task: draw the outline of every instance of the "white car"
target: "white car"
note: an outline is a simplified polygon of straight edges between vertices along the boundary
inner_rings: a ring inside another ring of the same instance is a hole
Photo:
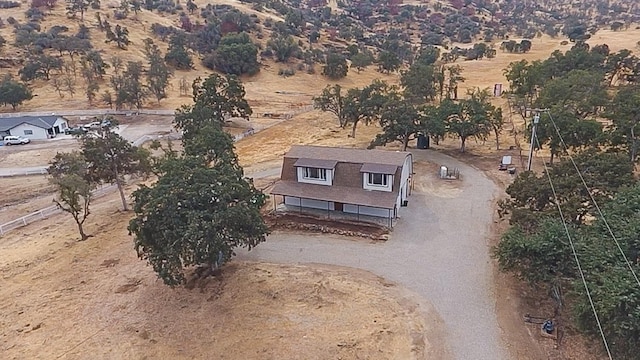
[[[101,125],[101,123],[99,122],[92,122],[81,126],[84,128],[88,130],[96,129],[100,129]]]
[[[5,136],[3,140],[5,145],[9,146],[10,145],[22,145],[30,143],[30,139],[19,136]]]

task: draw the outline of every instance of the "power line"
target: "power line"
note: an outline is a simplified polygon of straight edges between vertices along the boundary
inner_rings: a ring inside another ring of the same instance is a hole
[[[555,188],[551,179],[550,173],[545,161],[542,160],[545,170],[555,201],[557,207],[571,248],[573,256],[580,274],[582,282],[586,292],[591,307],[598,326],[599,331],[601,336],[607,353],[610,360],[613,359],[599,318],[590,292],[581,266],[577,254],[573,240],[569,232],[557,195]],[[539,149],[540,145],[538,138],[534,133],[534,137]]]
[[[570,153],[568,152],[568,148],[561,135],[559,129],[556,124],[549,110],[545,110],[550,119],[557,133],[565,151],[568,153],[570,160],[578,174],[580,178],[582,183],[587,191],[591,200],[604,223],[608,231],[615,243],[625,262],[639,286],[640,286],[640,280],[634,269],[613,232],[600,207],[595,199],[591,190],[588,186],[581,172]]]

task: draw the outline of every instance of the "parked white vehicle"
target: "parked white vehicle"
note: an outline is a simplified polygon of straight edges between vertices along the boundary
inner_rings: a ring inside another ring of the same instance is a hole
[[[99,122],[92,122],[81,126],[84,128],[88,130],[100,129],[101,125],[101,123]]]
[[[5,136],[3,140],[5,145],[9,146],[10,145],[22,145],[30,143],[30,139],[24,137],[18,136]]]

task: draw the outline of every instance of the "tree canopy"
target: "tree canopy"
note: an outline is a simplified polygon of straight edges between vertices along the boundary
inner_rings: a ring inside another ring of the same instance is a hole
[[[210,66],[215,69],[227,74],[241,75],[244,74],[254,75],[260,70],[257,58],[258,49],[249,37],[247,33],[243,32],[238,34],[234,33],[226,34],[221,38],[219,46],[211,58],[210,63],[205,62],[205,65]]]
[[[345,57],[339,54],[335,53],[331,53],[327,55],[326,64],[323,68],[322,74],[332,79],[338,79],[342,78],[346,76],[348,72],[348,65]]]
[[[0,82],[0,101],[4,106],[11,105],[13,110],[14,110],[20,105],[24,102],[32,99],[33,95],[32,91],[24,84],[13,80],[10,75],[6,74]]]
[[[70,153],[58,153],[50,163],[48,170],[49,178],[50,183],[55,186],[57,193],[53,201],[61,210],[68,213],[73,217],[82,240],[86,240],[89,236],[85,233],[83,225],[90,214],[90,205],[93,198],[93,191],[95,188],[95,182],[91,181],[88,171],[88,164],[80,152],[72,152]]]
[[[247,118],[252,114],[252,110],[245,98],[245,91],[244,87],[238,78],[233,75],[222,76],[217,74],[213,74],[203,80],[199,77],[192,83],[194,105],[184,105],[176,111],[175,124],[184,131],[184,138],[195,137],[199,130],[198,126],[203,122],[206,123],[215,122],[220,126],[224,125],[225,121],[231,117],[240,117]]]
[[[638,351],[637,338],[640,328],[640,289],[630,270],[629,265],[637,274],[640,270],[638,264],[640,245],[637,234],[640,229],[640,186],[634,184],[629,187],[621,187],[610,198],[600,197],[599,202],[607,222],[595,212],[590,213],[596,220],[586,223],[569,225],[569,234],[573,241],[596,311],[602,322],[604,335],[608,342],[613,355],[617,358],[633,358]],[[535,230],[523,228],[518,224],[504,234],[494,253],[502,270],[511,272],[539,288],[559,287],[568,289],[567,293],[572,299],[569,306],[579,328],[588,334],[599,336],[597,324],[576,265],[564,227],[556,213],[542,216]],[[612,239],[609,229],[615,234],[617,240]]]
[[[252,182],[245,178],[234,151],[232,138],[222,130],[225,111],[204,111],[212,105],[222,109],[223,104],[243,102],[243,95],[227,97],[218,89],[223,79],[216,75],[212,75],[204,81],[197,80],[194,84],[194,106],[180,108],[175,125],[186,133],[183,139],[184,154],[179,154],[169,148],[157,166],[158,181],[150,186],[142,185],[134,194],[134,210],[137,216],[130,221],[129,230],[134,237],[135,247],[139,257],[148,261],[162,280],[171,287],[187,282],[186,268],[202,267],[208,275],[231,259],[237,246],[252,248],[265,240],[268,230],[259,212],[267,197],[253,186]],[[242,111],[251,113],[248,105]]]
[[[147,150],[135,146],[112,130],[118,124],[112,119],[107,122],[103,122],[104,127],[96,135],[92,134],[86,134],[81,137],[81,143],[82,155],[87,164],[87,176],[90,181],[94,183],[107,183],[116,184],[120,194],[122,203],[123,210],[127,211],[128,207],[124,191],[125,179],[125,175],[144,175],[151,172],[149,154]]]

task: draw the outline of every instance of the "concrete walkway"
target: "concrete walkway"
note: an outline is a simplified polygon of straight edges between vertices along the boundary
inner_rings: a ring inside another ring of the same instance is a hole
[[[365,269],[402,285],[422,296],[435,307],[445,323],[450,346],[456,359],[469,360],[494,360],[507,359],[507,354],[500,340],[500,331],[497,321],[488,243],[489,227],[492,220],[492,202],[498,188],[480,171],[443,154],[428,150],[416,150],[414,154],[414,160],[426,160],[460,169],[462,181],[460,193],[453,197],[449,194],[427,193],[414,192],[409,199],[409,206],[400,210],[401,216],[389,241],[382,243],[371,243],[334,236],[281,233],[270,234],[267,242],[248,252],[243,250],[238,252],[240,259],[255,260],[289,263],[324,263]]]

